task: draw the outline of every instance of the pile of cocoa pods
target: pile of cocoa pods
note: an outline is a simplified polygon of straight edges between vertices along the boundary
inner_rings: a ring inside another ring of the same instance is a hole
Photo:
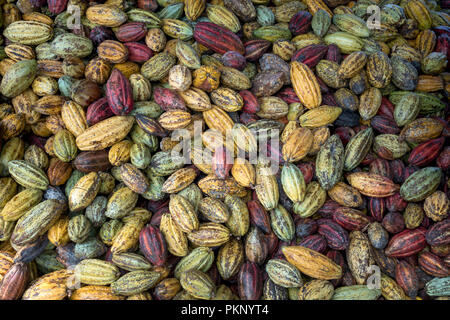
[[[9,300],[417,300],[448,300],[450,296],[450,182],[449,109],[450,4],[449,0],[136,0],[1,0],[0,78],[0,300]]]

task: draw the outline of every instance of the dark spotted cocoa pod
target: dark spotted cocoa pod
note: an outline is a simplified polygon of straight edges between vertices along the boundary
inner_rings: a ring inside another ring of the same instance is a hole
[[[427,230],[426,235],[426,241],[429,245],[433,246],[442,245],[446,245],[450,244],[450,219],[448,218],[440,222],[438,222],[434,224]]]
[[[264,240],[264,236],[261,230],[256,227],[252,227],[247,234],[245,240],[245,252],[247,260],[256,263],[260,265],[265,261],[268,255],[268,248],[267,244]]]
[[[374,248],[372,250],[372,256],[377,264],[383,272],[390,276],[390,277],[395,278],[395,269],[398,262],[397,258],[387,256],[384,252],[384,250],[378,250]]]

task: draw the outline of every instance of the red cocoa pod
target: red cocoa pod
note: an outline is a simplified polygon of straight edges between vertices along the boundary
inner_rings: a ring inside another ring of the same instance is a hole
[[[196,24],[194,31],[194,39],[199,43],[207,48],[212,50],[217,53],[223,54],[229,51],[235,51],[239,53],[244,54],[244,46],[239,36],[232,32],[231,30],[210,22],[200,22]]]
[[[114,114],[109,105],[108,101],[106,97],[103,97],[94,102],[88,106],[86,114],[87,123],[90,127],[91,126],[114,115]]]
[[[267,52],[270,47],[272,43],[270,41],[264,40],[260,39],[262,40],[251,40],[244,43],[245,49],[244,57],[248,60],[251,61],[255,61],[259,59],[263,54]]]
[[[298,245],[303,246],[320,253],[324,253],[327,247],[327,242],[323,235],[315,234],[305,237]]]
[[[393,118],[389,118],[385,116],[383,116],[377,115],[372,118],[370,122],[371,125],[374,129],[383,134],[396,134],[400,133],[400,129]]]
[[[317,79],[321,93],[324,94],[328,94],[330,91],[328,87],[323,80],[319,77],[317,77]]]
[[[267,244],[268,252],[268,256],[270,256],[270,257],[274,254],[278,247],[279,243],[279,239],[272,231],[264,235],[264,238]]]
[[[47,4],[47,0],[31,0],[29,1],[32,7],[37,9],[38,8],[45,6]]]
[[[227,51],[222,57],[222,62],[225,66],[234,68],[242,71],[246,66],[247,64],[246,59],[241,53],[234,51]]]
[[[31,145],[36,145],[42,149],[45,149],[45,146],[47,139],[39,136],[37,136],[34,134],[27,134],[25,137],[26,142],[27,142]],[[1,142],[0,144],[0,151],[1,149]]]
[[[339,250],[344,250],[348,247],[349,241],[349,236],[347,231],[337,223],[330,219],[322,218],[317,221],[318,227],[318,233],[323,236],[324,236],[327,241],[328,246],[332,249]]]
[[[346,264],[345,261],[345,259],[343,255],[340,251],[334,250],[329,250],[326,254],[326,256],[332,260],[338,265],[342,268],[344,269]]]
[[[393,160],[393,155],[391,149],[390,151],[387,147],[381,146],[383,147],[378,147],[376,151],[376,154],[380,157],[384,159]]]
[[[357,230],[361,230],[365,228],[370,222],[367,216],[366,216],[359,210],[351,208],[345,207],[340,207],[334,212],[333,216],[333,220],[345,229],[350,231]]]
[[[408,204],[400,195],[401,194],[397,192],[397,193],[391,196],[385,198],[385,202],[387,210],[390,212],[403,212]]]
[[[297,237],[302,238],[312,235],[317,232],[318,227],[316,221],[312,219],[308,218],[304,219],[299,219],[296,223],[296,233]]]
[[[226,179],[229,175],[229,173],[233,165],[232,161],[232,157],[229,154],[226,148],[227,147],[221,147],[217,148],[213,156],[212,163],[212,169],[215,175],[220,179]]]
[[[0,284],[0,300],[16,300],[20,299],[27,286],[30,276],[30,272],[27,264],[20,262],[18,263],[14,263],[9,269],[4,276]]]
[[[294,36],[301,34],[307,33],[310,29],[311,28],[312,14],[307,11],[300,11],[295,14],[292,17],[289,22],[289,29],[293,35]]]
[[[128,60],[133,62],[142,63],[146,62],[148,60],[153,56],[153,52],[149,47],[142,43],[136,42],[127,42],[123,44],[127,47],[128,51]]]
[[[239,272],[238,281],[238,289],[241,300],[259,300],[262,294],[263,282],[263,278],[262,273],[260,269],[256,263],[250,262],[245,262],[241,267]]]
[[[353,127],[353,129],[355,132],[356,133],[357,133],[366,129],[369,128],[368,126],[364,125],[358,125],[360,126]]]
[[[443,34],[447,34],[450,35],[450,27],[446,26],[439,26],[434,28],[433,29],[433,30],[438,36]],[[441,1],[441,7],[444,8],[448,8],[449,3],[446,1]]]
[[[221,277],[216,264],[213,264],[210,268],[207,273],[211,279],[215,286],[219,286],[220,285]]]
[[[250,219],[251,224],[257,227],[267,234],[271,232],[270,218],[267,212],[258,200],[252,200],[247,202],[247,207],[249,211]]]
[[[300,103],[300,101],[294,90],[290,87],[286,87],[278,92],[276,96],[281,99],[288,104],[295,103]]]
[[[167,245],[163,235],[160,230],[156,226],[148,225],[142,229],[139,235],[139,243],[140,249],[148,261],[149,260],[153,265],[161,266],[165,264],[167,260],[168,254]]]
[[[418,166],[409,166],[405,168],[404,177],[405,180],[412,174],[420,169]]]
[[[322,96],[322,103],[326,105],[333,106],[338,106],[338,104],[334,96],[330,91]]]
[[[325,59],[331,61],[335,62],[339,64],[340,64],[342,60],[342,56],[340,52],[340,49],[335,44],[331,44],[329,45],[328,46],[327,53]]]
[[[392,180],[392,176],[389,163],[386,159],[378,158],[376,159],[370,163],[370,172],[373,173],[386,177]]]
[[[445,142],[444,136],[439,138],[430,140],[419,145],[414,148],[411,152],[408,158],[409,165],[420,166],[424,166],[430,163],[435,160],[438,156]]]
[[[140,114],[136,114],[135,117],[137,124],[146,132],[151,135],[153,135],[161,137],[165,137],[167,134],[166,132],[158,122],[151,118],[147,116]]]
[[[394,119],[394,112],[395,106],[388,98],[384,97],[382,97],[381,104],[378,110],[377,115],[384,116],[391,119]]]
[[[339,251],[335,250],[329,250],[326,254],[326,256],[332,260],[341,267],[344,272],[343,277],[339,278],[341,279],[336,279],[330,280],[334,287],[336,287],[340,286],[343,281],[347,281],[347,274],[350,273],[350,277],[353,278],[351,272],[346,271],[348,268],[345,263],[344,256]],[[355,283],[356,285],[356,281],[353,279]]]
[[[163,199],[156,201],[149,200],[147,204],[147,209],[153,212],[155,212],[165,207],[168,207],[169,201],[169,199],[167,198],[163,198]]]
[[[106,40],[114,40],[115,38],[114,32],[109,28],[104,26],[95,26],[91,31],[89,35],[89,37],[93,43],[96,48],[100,43],[101,43]]]
[[[436,161],[437,165],[443,170],[447,170],[450,166],[450,146],[446,146],[442,151],[438,157]]]
[[[73,162],[76,169],[84,173],[95,172],[104,172],[108,171],[111,167],[111,163],[109,161],[108,154],[108,150],[99,150],[97,151],[88,151],[80,152],[76,157]]]
[[[154,11],[158,8],[158,4],[156,0],[138,0],[137,3],[138,8],[143,9],[149,11]]]
[[[421,226],[425,228],[425,229],[429,229],[428,228],[430,225],[430,218],[426,216],[425,216],[422,221]]]
[[[324,204],[317,212],[321,217],[326,218],[332,218],[334,213],[340,206],[338,203],[333,200],[327,200]]]
[[[426,241],[430,246],[434,246],[445,245],[450,244],[450,219],[446,219],[442,221],[441,221],[434,224],[427,230],[426,235]]]
[[[243,90],[239,92],[239,93],[243,100],[244,104],[242,108],[242,111],[246,113],[252,114],[257,113],[260,109],[260,108],[258,100],[252,92],[248,90]]]
[[[328,49],[328,46],[319,44],[313,44],[305,47],[296,51],[292,56],[291,61],[297,61],[305,64],[311,68],[315,67],[324,57],[327,53]]]
[[[392,180],[397,184],[402,184],[404,181],[405,166],[402,160],[398,159],[389,162],[391,174],[392,174]]]
[[[66,9],[68,2],[68,0],[47,0],[48,10],[49,11],[53,14],[56,15],[61,13]]]
[[[130,22],[124,24],[120,26],[116,32],[116,36],[118,40],[124,43],[129,42],[133,42],[138,41],[142,39],[146,36],[147,32],[147,29],[145,23],[141,22]]]
[[[157,227],[159,227],[162,216],[165,213],[170,213],[168,206],[164,206],[166,207],[162,207],[156,210],[152,217],[150,221],[150,225]],[[149,203],[148,209],[151,205]]]
[[[435,52],[440,52],[446,55],[448,60],[450,57],[450,35],[448,34],[443,34],[439,36],[438,36],[436,40]]]
[[[352,128],[348,127],[338,127],[337,129],[336,127],[335,133],[338,134],[344,146],[346,145],[355,134],[355,132]]]
[[[426,244],[426,237],[425,239],[426,230],[420,227],[412,230],[406,230],[393,236],[389,242],[385,250],[385,254],[390,257],[394,257],[399,258],[407,257],[415,254],[419,252],[425,248]]]
[[[367,154],[365,158],[361,161],[361,165],[366,166],[370,165],[376,158],[377,160],[377,156],[370,150]],[[357,168],[354,170],[358,169],[360,168]]]
[[[430,252],[425,251],[420,253],[418,259],[418,263],[420,268],[425,272],[435,277],[446,277],[450,275],[450,270],[442,259],[438,256]]]
[[[284,163],[284,160],[282,156],[281,147],[280,145],[276,146],[270,142],[268,143],[267,144],[267,157],[272,161],[276,161],[281,165],[285,164]]]
[[[166,88],[160,87],[155,87],[153,91],[153,96],[155,101],[164,111],[177,110],[187,110],[185,102],[178,93],[174,90]]]
[[[388,212],[384,217],[382,221],[382,226],[390,233],[396,234],[404,230],[405,228],[405,224],[404,220],[403,215],[398,212]]]
[[[241,123],[247,126],[248,125],[251,123],[255,122],[255,121],[259,120],[259,118],[256,114],[252,113],[248,113],[244,112],[240,114],[239,119]]]
[[[305,163],[301,163],[297,164],[297,167],[301,170],[306,184],[309,184],[313,178],[314,176],[315,171],[315,167],[314,163],[310,162],[303,162]]]
[[[395,271],[395,279],[398,284],[405,292],[410,298],[416,298],[419,288],[419,280],[414,267],[406,261],[400,261],[396,266]]]
[[[110,107],[112,111],[115,115],[125,115],[131,112],[133,108],[133,95],[131,86],[129,80],[123,75],[121,71],[117,69],[113,69],[109,78],[106,84],[105,94],[107,98]]]
[[[384,198],[376,198],[370,197],[369,200],[368,205],[368,209],[371,215],[376,221],[380,222],[384,219],[383,218],[385,211],[386,205],[385,207],[385,202]]]

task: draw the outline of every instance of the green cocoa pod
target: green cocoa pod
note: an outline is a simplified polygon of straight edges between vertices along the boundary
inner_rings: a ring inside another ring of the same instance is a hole
[[[37,64],[36,60],[23,60],[15,63],[10,67],[9,67],[4,75],[0,85],[0,90],[3,95],[9,98],[12,98],[20,94],[24,91],[30,86],[34,79],[36,75],[37,69]]]
[[[400,189],[400,194],[403,199],[407,201],[417,202],[423,200],[435,191],[439,185],[441,179],[442,173],[441,169],[437,167],[428,167],[420,169],[412,174],[405,180]]]

